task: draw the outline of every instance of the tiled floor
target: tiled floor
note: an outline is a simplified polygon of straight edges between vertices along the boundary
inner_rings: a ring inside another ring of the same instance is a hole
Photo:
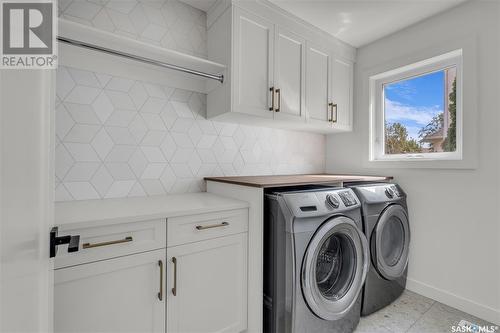
[[[452,332],[452,326],[457,325],[462,319],[480,326],[492,324],[478,318],[445,305],[423,296],[406,290],[401,297],[392,304],[385,308],[367,317],[362,318],[355,333],[401,333],[405,332],[412,333],[448,333]]]

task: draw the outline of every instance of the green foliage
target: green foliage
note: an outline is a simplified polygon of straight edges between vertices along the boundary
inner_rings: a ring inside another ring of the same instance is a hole
[[[407,130],[405,126],[399,123],[395,123],[389,124],[385,123],[385,153],[388,154],[421,153],[422,149],[420,145],[417,141],[413,139],[409,139]]]
[[[452,90],[449,95],[450,104],[449,105],[449,111],[451,120],[450,123],[445,141],[443,143],[443,150],[447,152],[452,152],[456,150],[456,77],[452,86]]]
[[[424,127],[420,129],[418,134],[419,134],[420,143],[422,143],[422,140],[426,137],[431,135],[435,133],[444,126],[444,116],[443,112],[442,112],[435,116],[434,116],[430,123],[428,124]],[[437,147],[433,147],[432,143],[430,143],[430,147],[428,147],[432,150]]]

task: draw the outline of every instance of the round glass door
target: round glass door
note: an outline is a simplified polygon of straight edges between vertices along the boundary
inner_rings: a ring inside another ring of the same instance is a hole
[[[342,318],[355,303],[365,279],[368,266],[368,248],[366,238],[350,218],[342,216],[331,219],[324,223],[318,230],[309,243],[303,262],[302,273],[302,290],[307,303],[312,311],[319,317],[326,320],[336,320]]]
[[[392,280],[402,276],[407,265],[410,236],[409,224],[407,216],[403,207],[395,204],[390,206],[384,210],[380,217],[372,237],[372,259],[379,273],[386,279]]]

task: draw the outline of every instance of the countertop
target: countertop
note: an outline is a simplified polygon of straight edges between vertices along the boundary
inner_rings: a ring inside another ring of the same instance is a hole
[[[209,193],[188,193],[188,194],[112,199],[59,202],[55,204],[55,224],[61,226],[70,224],[75,227],[78,224],[83,224],[89,226],[103,222],[107,224],[132,222],[186,215],[199,214],[220,211],[244,208],[249,207],[247,202],[237,200]]]
[[[306,174],[302,175],[280,175],[258,176],[247,176],[225,177],[206,177],[205,180],[210,181],[227,183],[239,185],[264,188],[273,187],[287,186],[311,184],[325,184],[351,182],[375,182],[388,181],[394,178],[390,176],[379,176],[357,175],[345,175],[323,174]]]

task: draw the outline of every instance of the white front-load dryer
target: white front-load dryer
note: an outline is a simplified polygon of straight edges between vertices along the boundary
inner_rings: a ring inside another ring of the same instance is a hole
[[[353,332],[360,319],[361,292],[368,269],[369,252],[367,241],[361,229],[362,225],[359,201],[351,189],[337,188],[324,188],[304,191],[286,191],[267,194],[265,202],[264,247],[264,332],[286,333],[344,333]]]

